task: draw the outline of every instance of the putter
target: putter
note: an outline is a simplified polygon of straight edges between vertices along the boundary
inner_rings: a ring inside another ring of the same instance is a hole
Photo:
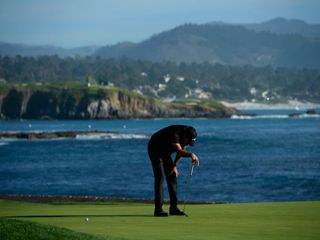
[[[188,200],[190,191],[191,179],[193,172],[195,164],[196,163],[193,163],[191,168],[190,173],[188,177],[187,183],[187,187],[186,189],[184,203],[183,212],[184,212],[186,217],[187,217],[189,216],[185,213],[186,203]]]

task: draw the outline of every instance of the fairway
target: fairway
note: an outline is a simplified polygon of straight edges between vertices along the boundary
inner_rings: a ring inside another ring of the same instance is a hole
[[[156,218],[152,216],[153,210],[153,204],[129,203],[85,203],[43,204],[0,200],[0,217],[4,217],[66,228],[77,232],[84,233],[106,238],[141,239],[173,239],[177,240],[196,239],[215,239],[219,240],[230,239],[254,240],[268,239],[313,240],[320,239],[320,202],[253,203],[249,204],[190,205],[185,208],[190,217],[182,217],[174,216],[166,218]]]

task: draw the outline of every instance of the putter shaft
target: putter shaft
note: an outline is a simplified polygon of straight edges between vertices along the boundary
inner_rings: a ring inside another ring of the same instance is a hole
[[[195,165],[193,163],[192,166],[190,173],[190,176],[192,176],[194,168]]]
[[[186,203],[189,197],[190,189],[191,181],[191,177],[192,177],[195,164],[192,164],[192,165],[189,176],[188,177],[187,183],[187,187],[185,195],[184,203],[183,212],[184,212],[186,217],[187,217],[189,216],[185,213]]]

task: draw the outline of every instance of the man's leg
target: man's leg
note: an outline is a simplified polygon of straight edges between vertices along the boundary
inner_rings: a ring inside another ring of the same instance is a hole
[[[168,188],[170,199],[170,209],[175,208],[177,208],[177,178],[175,174],[173,173],[171,173],[173,169],[173,162],[171,157],[170,156],[168,157],[163,159],[163,164],[164,170],[166,177]]]
[[[177,196],[177,177],[173,172],[172,174],[173,166],[173,162],[171,157],[170,157],[163,159],[163,164],[166,177],[170,196],[170,212],[169,210],[170,215],[178,215],[183,216],[186,214],[185,213],[179,210],[177,206],[178,201]]]
[[[157,216],[167,216],[168,214],[164,212],[163,212],[162,208],[163,202],[163,176],[160,158],[158,157],[157,157],[151,153],[149,153],[149,155],[152,165],[154,176],[154,187],[155,201],[154,199],[155,206],[154,215]]]

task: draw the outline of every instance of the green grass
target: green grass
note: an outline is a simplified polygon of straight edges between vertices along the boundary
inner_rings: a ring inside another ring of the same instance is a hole
[[[215,109],[220,109],[224,107],[225,107],[221,102],[214,100],[201,100],[201,101],[193,99],[189,99],[185,100],[177,100],[172,103],[187,105],[193,106],[197,108]]]
[[[224,107],[224,105],[220,102],[212,100],[208,101],[204,101],[199,104],[201,106],[207,108],[214,108],[219,109]]]
[[[10,218],[66,228],[78,232],[103,237],[109,237],[129,239],[172,239],[179,240],[198,239],[215,239],[222,240],[226,239],[261,240],[265,239],[302,240],[315,240],[320,238],[320,202],[299,202],[277,203],[233,204],[209,205],[188,205],[186,209],[190,217],[173,216],[166,218],[156,218],[152,216],[153,208],[152,204],[121,203],[117,204],[97,204],[91,203],[83,204],[38,204],[0,200],[0,216]],[[88,217],[90,221],[84,221]]]
[[[43,83],[39,84],[35,83],[16,84],[10,83],[0,83],[0,94],[6,95],[11,89],[15,89],[19,91],[42,91],[46,92],[47,91],[57,93],[67,90],[69,91],[79,98],[79,94],[81,96],[86,92],[90,98],[95,99],[99,99],[102,97],[109,97],[114,95],[117,93],[121,92],[126,95],[141,100],[152,100],[152,98],[131,91],[124,88],[114,87],[108,87],[100,85],[95,85],[88,87],[86,83],[76,82],[66,82],[64,83]]]
[[[20,239],[41,240],[39,239],[48,240],[57,240],[55,239],[64,240],[102,240],[106,239],[106,238],[99,237],[87,234],[80,233],[67,229],[59,227],[30,222],[12,219],[8,219],[2,218],[0,221],[0,239],[7,240],[16,240]],[[121,240],[118,238],[109,238],[107,239],[113,240]]]

